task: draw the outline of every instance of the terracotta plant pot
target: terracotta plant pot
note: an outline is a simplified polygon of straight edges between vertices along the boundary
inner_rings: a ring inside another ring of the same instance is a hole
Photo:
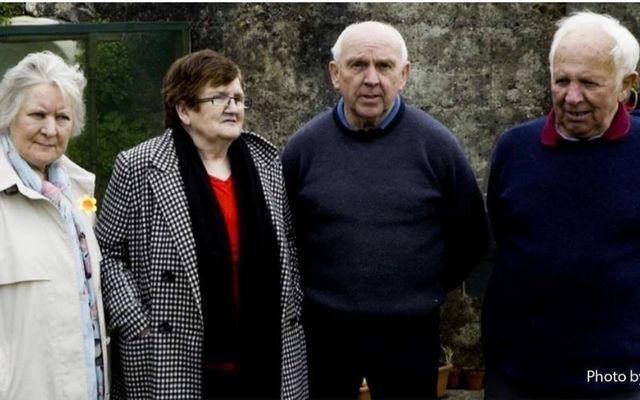
[[[464,369],[463,374],[465,379],[467,390],[479,390],[483,389],[484,385],[485,369]]]
[[[439,366],[438,372],[437,391],[437,397],[440,398],[446,396],[446,391],[449,374],[453,368],[453,364],[444,364]]]
[[[358,400],[371,400],[369,389],[365,378],[363,381],[359,390],[359,393]]]
[[[456,389],[458,388],[460,384],[461,368],[458,366],[454,366],[449,372],[448,380],[447,384],[447,388],[452,389]]]

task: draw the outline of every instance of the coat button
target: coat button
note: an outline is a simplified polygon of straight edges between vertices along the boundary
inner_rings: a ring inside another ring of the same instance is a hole
[[[169,270],[167,270],[163,272],[161,278],[163,282],[166,282],[171,283],[175,282],[175,276],[173,272]]]
[[[159,327],[159,331],[162,333],[170,333],[172,332],[172,328],[171,324],[167,321],[165,321],[161,323]]]

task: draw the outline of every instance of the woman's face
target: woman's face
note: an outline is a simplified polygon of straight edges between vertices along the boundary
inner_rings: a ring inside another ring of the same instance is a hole
[[[65,153],[71,134],[73,124],[71,108],[65,101],[59,88],[53,84],[39,84],[26,89],[24,101],[19,111],[9,127],[10,136],[20,156],[37,172],[42,176],[46,176],[46,168]]]
[[[214,104],[210,101],[199,103],[199,107],[193,108],[184,108],[179,115],[185,128],[190,134],[196,144],[201,143],[210,143],[224,141],[233,141],[239,137],[243,126],[245,112],[243,107],[239,107],[235,100],[230,100],[225,104]],[[198,93],[198,98],[203,99],[221,96],[232,97],[236,99],[244,99],[244,93],[239,78],[237,78],[229,84],[215,87],[208,85]]]

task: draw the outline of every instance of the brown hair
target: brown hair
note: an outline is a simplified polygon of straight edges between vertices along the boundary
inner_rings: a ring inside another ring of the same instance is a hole
[[[205,49],[184,56],[176,60],[170,67],[163,80],[163,86],[161,92],[164,110],[164,123],[167,128],[181,122],[175,108],[181,101],[198,112],[200,104],[196,102],[199,91],[208,85],[217,86],[229,84],[237,78],[241,78],[241,72],[238,66],[231,60],[213,50]]]

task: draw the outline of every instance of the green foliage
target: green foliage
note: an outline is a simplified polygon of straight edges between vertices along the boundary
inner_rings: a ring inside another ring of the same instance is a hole
[[[441,361],[445,364],[453,364],[453,357],[454,353],[453,349],[448,346],[444,345],[441,345],[442,353],[442,357]]]
[[[484,360],[482,351],[480,322],[481,302],[479,298],[464,294],[461,291],[457,290],[448,295],[446,301],[441,310],[441,340],[443,347],[448,349],[455,365],[470,368],[478,368],[484,366]]]
[[[104,18],[104,17],[97,13],[92,17],[91,23],[97,23],[95,24],[103,23],[107,23],[111,22],[108,18]]]
[[[136,66],[132,64],[133,61],[127,51],[125,43],[119,42],[103,42],[98,45],[99,62],[97,66],[97,89],[96,93],[98,104],[105,105],[122,109],[121,105],[125,103],[130,95],[128,88],[133,88],[133,80],[130,73]]]
[[[96,131],[94,137],[89,129],[85,129],[85,133],[73,141],[67,153],[74,160],[96,174],[96,197],[100,204],[112,172],[113,164],[118,153],[161,133],[162,129],[162,113],[160,97],[160,88],[163,76],[173,59],[174,50],[166,35],[155,32],[151,34],[122,34],[120,40],[98,41],[94,66],[89,78],[93,80],[93,89],[86,92],[87,106],[90,110],[92,91],[94,97],[96,112]],[[84,50],[78,57],[79,62],[86,63]]]
[[[23,14],[23,3],[0,3],[0,26],[8,24],[8,20],[13,17],[18,16]]]

